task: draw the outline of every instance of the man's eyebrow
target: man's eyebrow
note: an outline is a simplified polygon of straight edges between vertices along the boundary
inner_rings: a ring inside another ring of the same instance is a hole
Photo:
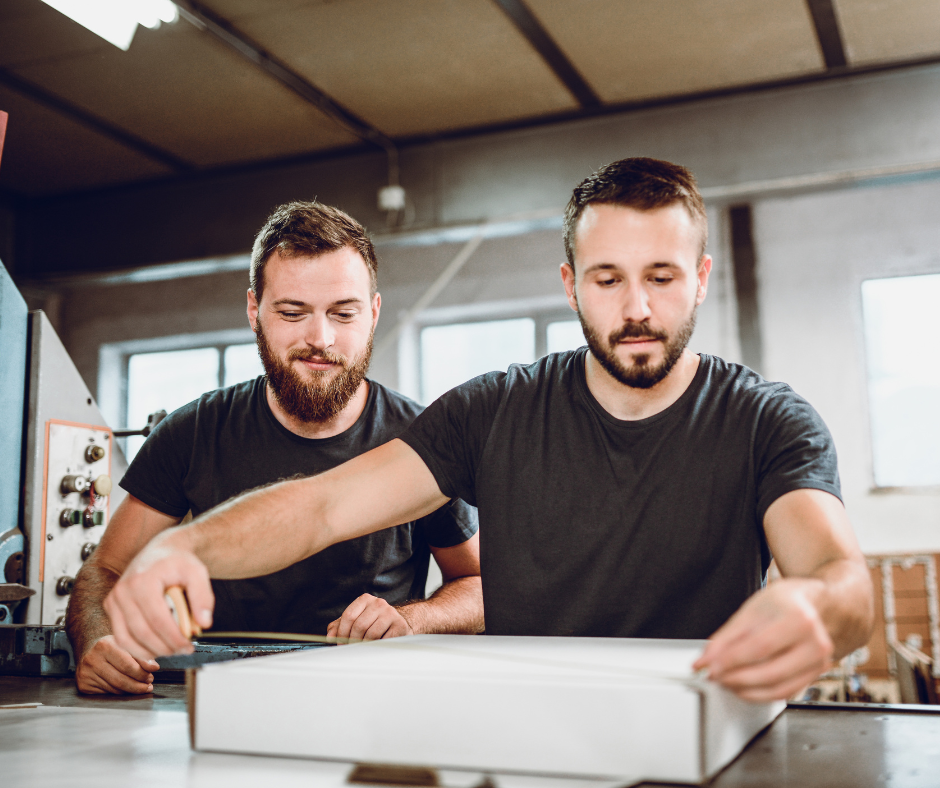
[[[310,305],[306,302],[301,300],[286,298],[276,299],[272,304],[274,306],[289,305],[299,307],[309,307]],[[349,298],[341,299],[334,302],[330,306],[342,306],[352,304],[361,304],[365,302],[361,299],[356,297],[351,297]]]
[[[596,263],[589,266],[584,269],[584,275],[597,271],[606,270],[616,270],[617,266],[612,263],[602,263]]]
[[[588,266],[584,270],[584,276],[599,271],[613,271],[620,270],[620,266],[614,263],[606,262],[599,262]],[[646,266],[646,270],[661,269],[666,269],[681,270],[682,266],[677,263],[669,261],[657,261]]]

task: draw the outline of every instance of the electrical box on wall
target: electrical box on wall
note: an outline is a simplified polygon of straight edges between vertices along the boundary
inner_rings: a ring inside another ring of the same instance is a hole
[[[26,581],[36,594],[25,602],[25,616],[18,612],[17,619],[29,624],[62,624],[76,574],[97,546],[115,507],[126,494],[111,481],[122,478],[127,464],[87,387],[45,315],[39,311],[29,314],[29,360],[25,490],[23,529],[25,535]]]

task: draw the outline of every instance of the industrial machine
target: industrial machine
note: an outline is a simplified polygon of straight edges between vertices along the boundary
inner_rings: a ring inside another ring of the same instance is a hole
[[[0,264],[0,341],[5,352],[0,355],[3,385],[0,395],[0,455],[4,472],[0,477],[0,629],[0,672],[20,672],[28,662],[31,672],[57,672],[64,660],[53,655],[68,650],[68,642],[60,631],[76,574],[98,545],[113,510],[125,495],[113,481],[121,479],[127,464],[113,434],[47,317],[40,311],[30,312],[4,267]],[[25,654],[47,657],[46,661],[20,659]]]
[[[30,312],[5,268],[0,264],[0,381],[0,541],[0,674],[66,676],[75,672],[75,659],[63,626],[74,580],[82,565],[96,549],[112,513],[127,494],[117,486],[128,466],[116,438],[129,435],[148,435],[167,412],[152,413],[143,430],[111,430],[50,322],[41,311]],[[158,681],[181,681],[185,667],[221,660],[228,660],[317,647],[316,642],[281,643],[250,639],[196,644],[196,653],[186,658],[162,657]]]

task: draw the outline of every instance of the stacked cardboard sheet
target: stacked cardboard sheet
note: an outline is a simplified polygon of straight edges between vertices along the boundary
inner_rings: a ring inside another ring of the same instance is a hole
[[[690,668],[705,642],[592,638],[544,638],[423,635],[204,666],[192,676],[190,712],[193,747],[198,750],[336,759],[346,761],[429,766],[489,772],[522,772],[642,781],[697,783],[706,780],[734,759],[755,735],[775,719],[785,703],[749,704],[718,686],[695,678]]]

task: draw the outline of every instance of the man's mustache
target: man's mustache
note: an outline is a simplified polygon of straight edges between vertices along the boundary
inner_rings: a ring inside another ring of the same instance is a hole
[[[610,344],[614,345],[626,339],[638,339],[657,340],[664,341],[668,339],[668,333],[661,329],[656,329],[645,322],[638,323],[632,322],[628,322],[619,329],[611,333],[609,337]]]
[[[316,351],[310,350],[306,351],[298,350],[291,350],[288,355],[288,361],[296,360],[326,363],[334,363],[346,366],[346,359],[343,355],[334,354],[328,351]]]

